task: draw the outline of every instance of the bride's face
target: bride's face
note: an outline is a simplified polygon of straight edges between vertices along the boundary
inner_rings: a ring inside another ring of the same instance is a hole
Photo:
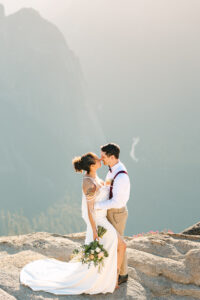
[[[95,164],[91,166],[96,170],[99,169],[101,166],[101,158],[100,158],[97,156],[95,156]]]

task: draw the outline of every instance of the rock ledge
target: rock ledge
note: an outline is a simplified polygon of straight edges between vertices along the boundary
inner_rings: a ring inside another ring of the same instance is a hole
[[[200,299],[200,236],[182,234],[162,233],[134,238],[132,237],[126,237],[129,268],[129,279],[127,284],[121,285],[119,290],[117,290],[112,294],[91,296],[87,295],[73,296],[57,296],[42,292],[33,292],[30,288],[20,285],[19,280],[19,273],[22,267],[28,262],[45,257],[51,257],[65,261],[69,260],[73,249],[84,242],[85,233],[76,233],[68,235],[63,235],[41,232],[24,235],[0,237],[0,299],[10,300],[17,299],[27,300],[58,299],[110,299],[167,300],[186,300]]]

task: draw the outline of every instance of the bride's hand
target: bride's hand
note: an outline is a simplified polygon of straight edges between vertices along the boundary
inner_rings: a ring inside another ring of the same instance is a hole
[[[105,183],[102,179],[98,179],[100,180],[100,184],[101,186],[105,185]]]
[[[93,240],[97,240],[95,239],[99,240],[99,235],[98,237],[97,231],[93,231]]]

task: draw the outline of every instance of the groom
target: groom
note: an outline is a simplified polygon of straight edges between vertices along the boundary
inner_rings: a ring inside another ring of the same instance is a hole
[[[109,165],[109,171],[106,177],[106,181],[111,181],[109,200],[104,201],[95,203],[95,209],[107,209],[107,218],[109,221],[115,228],[121,236],[123,236],[128,215],[128,211],[126,205],[129,199],[130,193],[130,182],[128,174],[126,168],[123,163],[119,160],[120,148],[119,146],[113,143],[110,143],[101,147],[101,159],[105,165]],[[127,281],[128,279],[127,255],[126,252],[122,264],[118,281],[118,284],[120,284]]]

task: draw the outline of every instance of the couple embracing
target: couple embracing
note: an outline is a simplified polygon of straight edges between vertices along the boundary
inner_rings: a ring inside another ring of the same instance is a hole
[[[94,153],[90,152],[79,157],[75,157],[72,162],[76,172],[84,173],[82,183],[82,216],[87,225],[85,244],[89,244],[94,241],[99,241],[104,248],[108,252],[108,256],[104,258],[104,265],[100,273],[94,264],[90,268],[86,265],[76,261],[63,262],[52,258],[42,259],[34,261],[24,266],[20,273],[20,279],[21,283],[36,291],[40,290],[59,295],[92,294],[105,293],[113,293],[116,288],[119,288],[119,284],[126,282],[128,278],[126,248],[123,236],[128,214],[126,205],[130,194],[130,180],[126,169],[123,163],[119,160],[120,149],[118,145],[111,143],[101,147],[101,159]],[[101,166],[101,161],[109,167],[105,182],[98,177],[97,171]],[[106,232],[102,237],[98,237],[97,226],[103,227]]]

